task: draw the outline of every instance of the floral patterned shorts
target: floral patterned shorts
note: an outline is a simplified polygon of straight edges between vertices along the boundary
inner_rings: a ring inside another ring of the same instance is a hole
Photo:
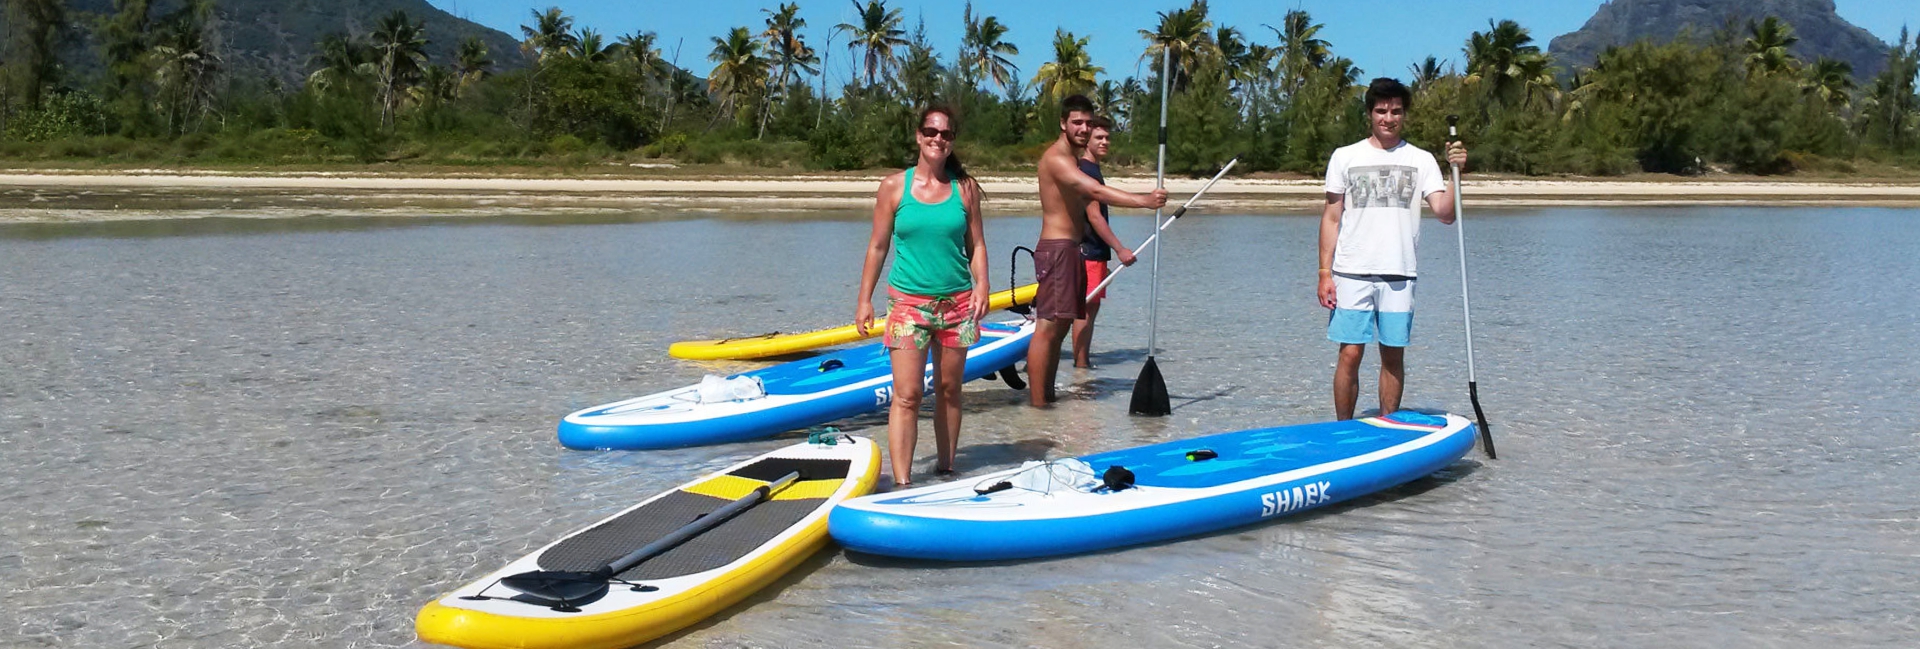
[[[889,287],[889,310],[883,334],[883,345],[890,349],[929,349],[936,340],[941,346],[952,348],[968,348],[978,340],[980,333],[979,322],[972,317],[971,290],[963,290],[947,296],[924,296],[907,294]]]

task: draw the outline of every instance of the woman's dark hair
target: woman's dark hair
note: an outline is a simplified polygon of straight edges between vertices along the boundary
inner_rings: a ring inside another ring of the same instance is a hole
[[[1383,77],[1373,79],[1367,89],[1364,96],[1365,106],[1368,111],[1372,111],[1377,104],[1387,100],[1397,98],[1402,100],[1403,107],[1410,111],[1412,107],[1412,95],[1409,89],[1396,79]]]
[[[954,110],[949,106],[942,104],[937,104],[926,107],[921,113],[918,124],[915,128],[916,132],[925,126],[927,119],[932,115],[937,113],[947,116],[951,130],[958,131],[958,121]],[[950,147],[943,171],[951,178],[957,180],[970,179],[957,153]]]

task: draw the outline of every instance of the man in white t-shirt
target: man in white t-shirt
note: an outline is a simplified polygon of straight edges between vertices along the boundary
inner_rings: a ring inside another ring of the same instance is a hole
[[[1326,202],[1319,237],[1319,273],[1317,293],[1321,305],[1331,310],[1328,338],[1340,345],[1333,388],[1336,417],[1341,420],[1352,419],[1358,392],[1358,372],[1367,344],[1377,342],[1381,354],[1380,415],[1390,414],[1399,408],[1404,379],[1404,349],[1410,342],[1420,209],[1418,199],[1423,199],[1443,224],[1453,224],[1455,216],[1443,175],[1433,155],[1401,139],[1401,132],[1411,101],[1411,92],[1396,79],[1375,78],[1364,95],[1371,132],[1367,139],[1336,150],[1329,161],[1325,189]],[[1446,150],[1449,163],[1465,167],[1467,155],[1460,143],[1451,142]]]

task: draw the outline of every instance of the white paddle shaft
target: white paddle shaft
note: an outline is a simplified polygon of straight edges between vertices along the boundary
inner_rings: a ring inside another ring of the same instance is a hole
[[[1197,192],[1193,195],[1179,208],[1175,211],[1172,217],[1167,219],[1156,227],[1154,234],[1147,239],[1135,250],[1136,254],[1145,250],[1153,244],[1162,230],[1171,225],[1191,207],[1199,197],[1205,193],[1232,168],[1237,164],[1237,157],[1235,157]],[[1093,289],[1089,291],[1087,297],[1091,299],[1112,282],[1119,272],[1128,267],[1123,265],[1112,272],[1099,284]]]

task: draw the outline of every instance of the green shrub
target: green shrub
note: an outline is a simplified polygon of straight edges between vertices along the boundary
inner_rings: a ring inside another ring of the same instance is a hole
[[[108,117],[102,102],[90,93],[76,91],[46,95],[39,110],[23,112],[8,120],[5,135],[8,139],[37,142],[67,139],[105,134],[108,130]]]

